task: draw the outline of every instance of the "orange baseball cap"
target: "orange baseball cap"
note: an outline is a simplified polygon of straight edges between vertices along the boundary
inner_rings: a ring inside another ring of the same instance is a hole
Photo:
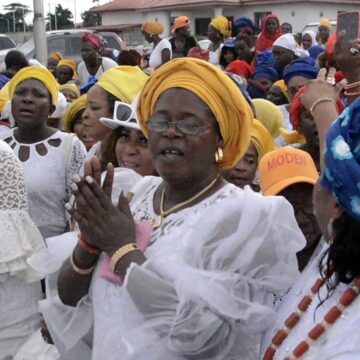
[[[303,182],[315,185],[319,177],[316,167],[312,158],[307,152],[291,147],[283,147],[267,153],[260,161],[259,166],[259,180],[261,189],[264,195],[276,195],[287,187],[294,184]]]
[[[172,29],[172,33],[174,33],[176,30],[177,29],[185,27],[189,25],[190,23],[190,21],[188,17],[186,16],[180,16],[175,19],[174,24]]]

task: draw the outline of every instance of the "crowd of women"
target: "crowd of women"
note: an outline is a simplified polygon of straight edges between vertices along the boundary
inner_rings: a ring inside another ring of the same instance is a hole
[[[360,355],[360,264],[360,39],[345,41],[345,32],[331,34],[331,23],[324,18],[317,33],[307,32],[301,38],[291,35],[291,26],[271,14],[264,17],[260,34],[252,20],[242,17],[231,25],[223,15],[211,21],[208,31],[210,49],[201,51],[190,31],[190,21],[185,15],[175,19],[170,41],[160,38],[164,27],[154,20],[142,24],[142,34],[154,46],[147,64],[136,51],[104,52],[104,39],[93,33],[85,33],[82,39],[82,61],[79,65],[57,53],[50,54],[47,68],[35,62],[31,63],[15,50],[7,55],[5,72],[0,75],[0,235],[0,359],[13,360],[127,360],[202,359],[211,360],[358,359]]]

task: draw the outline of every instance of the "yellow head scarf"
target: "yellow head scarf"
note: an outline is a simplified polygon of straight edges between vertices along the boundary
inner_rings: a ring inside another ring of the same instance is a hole
[[[9,83],[8,81],[2,89],[0,89],[0,113],[4,108],[6,103],[10,100],[9,93]]]
[[[65,131],[70,132],[72,131],[72,123],[75,116],[79,111],[86,108],[87,96],[87,94],[84,94],[77,99],[73,102],[71,104],[67,109],[64,116],[64,127]]]
[[[280,80],[278,81],[274,82],[272,86],[276,86],[280,88],[285,97],[289,100],[288,93],[288,89],[287,85],[286,85],[284,80]]]
[[[77,97],[80,97],[80,91],[78,87],[73,83],[68,83],[64,84],[59,87],[59,91],[63,90],[64,89],[68,89],[72,91],[76,94]]]
[[[63,59],[62,61],[61,59],[57,65],[57,69],[58,68],[61,66],[67,66],[69,67],[75,72],[77,68],[77,65],[75,61],[70,59]]]
[[[223,16],[220,16],[213,19],[210,24],[212,26],[220,32],[224,37],[225,38],[229,37],[231,33],[229,22],[227,18]]]
[[[52,52],[49,56],[49,58],[52,58],[59,61],[63,59],[63,57],[61,53],[59,52]]]
[[[261,122],[255,119],[254,118],[253,125],[251,132],[251,141],[253,142],[258,153],[258,163],[264,155],[269,152],[273,150],[274,150],[275,146],[274,140],[268,131],[262,124]]]
[[[284,127],[284,121],[283,116],[281,112],[278,107],[269,101],[264,99],[253,99],[252,101],[255,108],[255,114],[256,119],[260,121],[265,127],[269,132],[273,138],[277,138],[280,134],[279,128]]]
[[[56,106],[58,98],[58,85],[54,77],[51,72],[50,72],[45,68],[40,67],[36,66],[30,66],[22,69],[16,73],[9,83],[9,98],[12,99],[16,87],[22,82],[28,79],[35,79],[41,81],[48,90],[51,96],[51,101],[54,106]]]
[[[330,30],[332,29],[332,25],[329,19],[325,18],[321,20],[319,24],[319,28],[321,26],[325,26],[329,28]]]
[[[151,35],[159,35],[163,33],[164,29],[163,25],[156,21],[147,21],[141,25],[141,30]]]
[[[139,103],[137,108],[140,126],[146,136],[148,132],[146,122],[151,118],[154,107],[160,95],[169,89],[176,88],[181,88],[189,90],[198,96],[212,111],[218,123],[224,144],[223,150],[224,158],[218,165],[220,169],[232,168],[242,157],[249,145],[253,116],[252,110],[240,91],[234,83],[224,72],[205,61],[193,58],[178,58],[167,63],[162,66],[151,76],[146,84],[140,97]]]
[[[116,66],[104,72],[95,86],[99,86],[116,97],[118,99],[122,101],[130,104],[143,88],[145,83],[148,78],[140,68],[132,66]]]
[[[306,140],[302,134],[295,130],[289,131],[284,128],[280,128],[280,132],[283,137],[285,142],[288,144],[298,144],[296,143],[302,144],[306,144]]]

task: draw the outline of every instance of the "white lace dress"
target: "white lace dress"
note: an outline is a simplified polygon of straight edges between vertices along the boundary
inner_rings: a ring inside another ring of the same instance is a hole
[[[40,283],[41,275],[31,269],[26,262],[26,258],[44,247],[44,242],[36,226],[30,218],[27,211],[27,196],[24,177],[21,165],[9,146],[0,140],[0,359],[10,360],[19,348],[40,325],[37,302],[41,299],[41,290]]]
[[[272,305],[274,293],[284,294],[298,276],[296,252],[303,248],[305,241],[296,223],[290,203],[279,197],[264,197],[247,188],[242,190],[228,183],[210,197],[191,207],[167,216],[161,229],[155,230],[151,237],[150,245],[145,252],[147,260],[142,266],[132,264],[127,273],[123,286],[116,285],[101,276],[104,256],[100,257],[88,295],[81,299],[76,308],[63,305],[57,295],[56,276],[48,276],[48,296],[40,305],[53,338],[62,356],[67,359],[124,360],[204,359],[208,360],[259,359],[259,346],[263,332],[273,324],[276,315]],[[145,177],[132,190],[135,195],[131,203],[132,212],[137,220],[154,221],[153,196],[162,179],[153,177]],[[50,253],[57,254],[56,246],[58,241],[49,246]]]
[[[58,131],[46,139],[40,142],[31,144],[23,144],[18,142],[13,135],[13,131],[4,135],[0,133],[0,138],[4,139],[12,148],[19,159],[19,154],[21,147],[27,156],[26,160],[21,158],[25,172],[25,178],[29,200],[29,212],[31,217],[39,229],[44,238],[59,235],[65,232],[67,224],[66,214],[64,205],[68,200],[71,193],[70,188],[71,179],[72,175],[78,173],[86,156],[86,151],[84,145],[74,136]]]
[[[354,300],[354,301],[344,312],[336,322],[326,330],[319,339],[311,344],[310,349],[301,358],[301,360],[360,360],[360,296]],[[307,335],[316,324],[322,321],[324,316],[332,307],[336,305],[344,292],[351,285],[339,284],[332,295],[319,307],[319,303],[327,297],[327,290],[325,285],[320,289],[320,297],[316,296],[306,312],[302,315],[301,319],[285,340],[275,355],[274,360],[282,360],[291,354],[291,353],[300,342],[306,339]],[[291,313],[295,311],[297,306],[304,296],[310,294],[310,289],[319,277],[319,263],[327,247],[326,243],[321,252],[306,268],[302,273],[299,279],[285,298],[279,310],[274,328],[268,332],[262,345],[263,352],[271,344],[271,340],[277,331],[282,328],[286,319]]]

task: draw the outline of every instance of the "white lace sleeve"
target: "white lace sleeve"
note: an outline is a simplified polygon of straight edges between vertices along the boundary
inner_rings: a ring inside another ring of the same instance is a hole
[[[66,180],[67,190],[68,194],[71,194],[70,185],[72,181],[72,176],[79,173],[82,167],[87,155],[85,147],[81,141],[76,137],[74,137],[71,149],[71,153],[69,159],[66,174]]]
[[[119,327],[125,341],[136,359],[150,358],[156,360],[167,358],[176,359],[258,359],[260,339],[266,329],[274,323],[276,313],[272,307],[273,293],[282,293],[292,285],[298,276],[296,252],[303,248],[305,242],[295,220],[292,209],[288,202],[282,198],[270,197],[266,198],[249,190],[245,190],[241,206],[237,197],[227,199],[201,214],[200,218],[194,219],[194,225],[179,236],[190,239],[183,260],[164,258],[150,258],[141,266],[132,264],[125,279],[124,286],[124,298],[121,305],[124,318]],[[174,246],[174,235],[153,244],[162,248]]]
[[[2,141],[0,141],[0,237],[1,241],[0,252],[0,282],[5,281],[8,276],[15,276],[28,282],[32,282],[40,279],[42,275],[32,270],[26,263],[26,258],[43,247],[44,247],[44,242],[39,231],[28,214],[27,195],[24,176],[22,166],[10,148]]]

